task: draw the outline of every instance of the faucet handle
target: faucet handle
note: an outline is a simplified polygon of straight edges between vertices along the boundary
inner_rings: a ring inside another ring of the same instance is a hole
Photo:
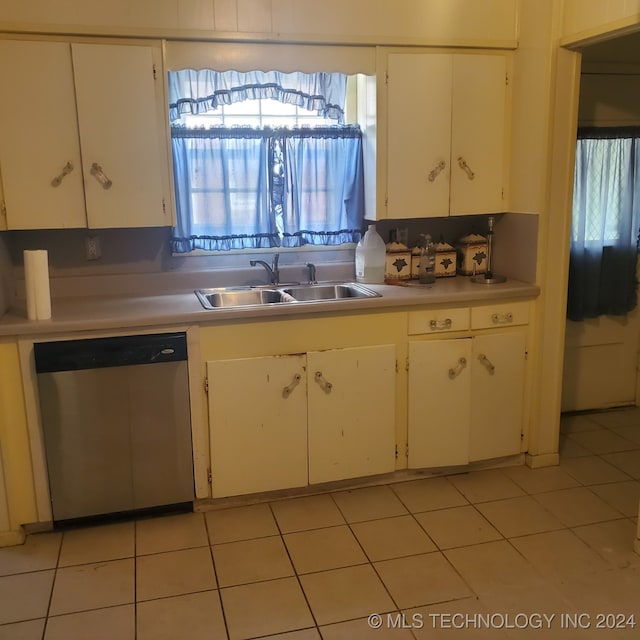
[[[273,256],[272,265],[272,267],[274,270],[278,268],[279,259],[280,255],[279,253],[275,253]]]

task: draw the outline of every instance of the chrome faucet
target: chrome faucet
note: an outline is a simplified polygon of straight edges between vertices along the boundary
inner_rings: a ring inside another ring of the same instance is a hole
[[[311,284],[317,284],[316,273],[316,268],[315,264],[311,263],[307,263],[306,265],[308,269],[308,283]]]
[[[250,266],[262,266],[266,271],[269,279],[269,283],[275,285],[279,284],[279,269],[278,265],[279,259],[279,254],[275,253],[272,261],[272,265],[270,265],[266,262],[262,260],[250,260]]]

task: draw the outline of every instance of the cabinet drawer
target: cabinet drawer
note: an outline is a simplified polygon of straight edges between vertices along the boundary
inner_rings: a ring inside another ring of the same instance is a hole
[[[471,329],[479,329],[528,324],[529,318],[530,303],[525,301],[506,303],[475,307],[471,308]]]
[[[470,325],[469,312],[469,308],[460,308],[417,311],[409,312],[408,332],[410,335],[415,334],[440,333],[452,331],[468,330]]]

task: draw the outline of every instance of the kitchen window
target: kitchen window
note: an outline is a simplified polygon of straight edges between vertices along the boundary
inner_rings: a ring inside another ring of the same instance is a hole
[[[361,131],[358,125],[343,125],[346,96],[347,76],[339,73],[219,72],[208,70],[182,70],[169,73],[171,129],[176,199],[177,221],[172,240],[172,250],[177,253],[282,247],[331,246],[357,242],[360,237],[364,215],[364,187]]]
[[[624,315],[635,308],[637,301],[636,265],[640,238],[640,128],[583,128],[579,130],[576,152],[567,316],[570,320],[578,321],[603,315]]]

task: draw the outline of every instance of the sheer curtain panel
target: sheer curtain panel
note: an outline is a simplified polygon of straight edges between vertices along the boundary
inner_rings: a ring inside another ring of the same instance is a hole
[[[638,250],[639,214],[639,142],[640,130],[617,129],[581,129],[577,140],[569,277],[567,318],[578,321],[603,315],[624,315],[636,307],[637,299],[636,263]]]

